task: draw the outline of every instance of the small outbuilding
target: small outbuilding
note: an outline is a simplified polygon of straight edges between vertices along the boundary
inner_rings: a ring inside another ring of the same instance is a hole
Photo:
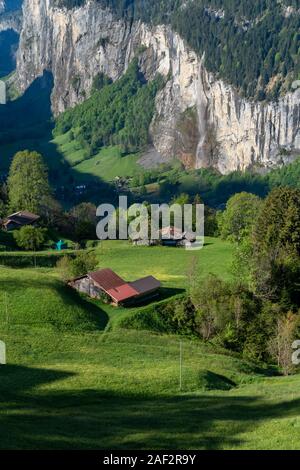
[[[69,286],[75,289],[79,292],[83,293],[95,299],[101,299],[117,306],[120,305],[129,305],[145,301],[153,298],[159,295],[159,290],[162,284],[152,276],[146,277],[133,282],[127,282],[110,269],[104,269],[95,272],[89,273],[79,278],[74,279],[69,282]]]

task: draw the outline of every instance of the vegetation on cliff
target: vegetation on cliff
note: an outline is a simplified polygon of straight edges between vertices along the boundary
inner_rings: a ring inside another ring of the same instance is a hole
[[[159,77],[148,84],[140,70],[136,58],[130,65],[125,75],[119,80],[113,83],[104,77],[98,76],[94,82],[94,91],[90,99],[72,109],[68,110],[57,118],[56,122],[55,135],[60,135],[72,130],[75,138],[86,151],[87,156],[95,155],[102,147],[116,144],[121,146],[123,152],[127,154],[138,151],[149,142],[149,128],[155,111],[155,96],[162,83],[162,79]]]
[[[96,0],[101,6],[111,8],[119,18],[125,18],[129,20],[141,20],[148,23],[161,23],[170,24],[188,43],[193,49],[201,55],[205,52],[205,62],[208,69],[237,88],[246,96],[260,100],[277,98],[280,92],[289,90],[292,82],[300,77],[300,62],[299,58],[300,40],[300,16],[299,11],[300,5],[298,0],[287,0],[279,2],[272,0],[258,0],[250,2],[246,0],[203,0],[184,2],[180,0],[162,0],[153,2],[152,0]],[[86,0],[56,0],[57,6],[75,7],[83,5]],[[294,8],[289,11],[287,7]]]

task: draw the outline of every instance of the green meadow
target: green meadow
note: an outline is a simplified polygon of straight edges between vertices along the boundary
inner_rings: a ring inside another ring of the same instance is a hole
[[[156,334],[150,332],[120,329],[118,319],[135,309],[118,309],[90,301],[65,287],[61,282],[55,268],[39,268],[15,269],[0,266],[0,339],[6,341],[8,364],[0,367],[0,417],[1,449],[181,449],[299,449],[300,425],[299,411],[300,401],[300,376],[284,378],[276,375],[273,370],[260,367],[207,343],[175,336]],[[162,281],[165,289],[188,288],[186,273],[193,256],[199,257],[198,268],[203,276],[211,272],[231,279],[232,246],[216,239],[207,239],[203,250],[192,254],[180,249],[164,248],[137,248],[122,242],[105,242],[96,250],[100,267],[110,267],[129,280],[152,273]],[[182,344],[182,373],[180,381],[180,340]]]
[[[116,176],[123,177],[133,176],[142,171],[142,167],[139,166],[137,162],[140,157],[139,154],[133,154],[122,156],[119,147],[106,147],[99,151],[99,153],[92,157],[86,158],[85,152],[81,145],[75,140],[70,140],[69,133],[54,138],[51,142],[56,148],[59,153],[68,164],[75,170],[76,178],[80,181],[81,179],[85,181],[92,177],[97,177],[109,182],[113,181]]]
[[[205,242],[205,246],[202,250],[196,251],[189,251],[181,248],[159,247],[136,247],[131,245],[126,241],[108,241],[100,245],[97,252],[99,256],[99,267],[110,267],[115,270],[130,281],[138,277],[153,275],[162,281],[166,287],[170,287],[179,288],[186,287],[188,270],[195,257],[198,261],[197,264],[200,274],[205,275],[209,273],[215,274],[225,279],[229,280],[231,276],[231,268],[233,249],[231,244],[216,238],[206,237]]]

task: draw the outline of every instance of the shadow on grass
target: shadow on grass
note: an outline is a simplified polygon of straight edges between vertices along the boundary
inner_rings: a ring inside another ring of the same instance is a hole
[[[160,301],[171,299],[171,298],[185,293],[186,291],[185,289],[177,288],[172,288],[162,287],[160,290],[159,297],[156,299]]]
[[[125,308],[144,307],[154,305],[158,303],[158,302],[165,301],[181,294],[183,294],[187,291],[184,290],[186,289],[161,287],[157,295],[147,297],[143,299],[139,300],[133,300],[132,302],[128,302],[125,306]]]
[[[58,391],[58,382],[71,376],[69,372],[13,366],[0,367],[0,449],[178,449],[211,449],[230,448],[244,445],[245,433],[254,431],[261,422],[267,420],[299,416],[300,399],[271,404],[258,397],[229,395],[225,392],[221,395],[151,396],[128,394],[117,394],[111,391],[91,390],[76,391],[72,390]],[[37,386],[46,385],[51,386],[50,390],[38,390]]]
[[[5,400],[7,397],[16,396],[20,393],[27,392],[38,386],[52,383],[74,375],[74,374],[70,372],[49,370],[45,369],[31,368],[23,366],[13,365],[6,365],[4,366],[0,366],[0,393],[1,401]]]

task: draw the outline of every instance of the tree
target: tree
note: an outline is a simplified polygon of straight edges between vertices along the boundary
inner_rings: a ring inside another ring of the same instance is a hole
[[[184,205],[189,203],[190,199],[189,195],[184,193],[182,193],[177,196],[173,198],[172,203],[173,204],[177,204],[183,207]],[[201,203],[200,201],[199,204]]]
[[[35,251],[42,247],[45,241],[46,237],[46,230],[42,228],[37,228],[29,225],[23,227],[19,230],[14,232],[14,238],[18,246],[19,247],[24,249],[27,251]]]
[[[62,231],[60,226],[62,219],[68,218],[63,211],[61,204],[56,200],[50,196],[45,198],[44,202],[40,206],[40,214],[44,224],[48,227],[52,227],[60,232]]]
[[[94,77],[92,87],[92,92],[93,92],[101,90],[104,86],[109,85],[112,83],[112,79],[104,74],[100,72]],[[103,44],[100,45],[104,45],[104,42]]]
[[[250,237],[246,237],[239,243],[235,245],[234,249],[234,253],[232,265],[232,272],[237,282],[247,285],[251,288],[252,286],[252,273],[251,269],[253,257],[253,248],[252,241]]]
[[[204,220],[205,228],[205,236],[207,236],[214,237],[218,235],[218,227],[217,214],[215,210],[207,206],[205,206],[205,216]]]
[[[278,188],[272,191],[266,199],[263,205],[254,227],[252,243],[253,279],[256,292],[263,299],[279,302],[287,309],[299,306],[300,292],[299,282],[300,274],[300,189]]]
[[[271,354],[277,361],[278,367],[280,367],[285,375],[289,375],[293,371],[292,356],[292,346],[293,342],[296,338],[296,334],[299,323],[299,316],[289,312],[285,317],[278,319],[278,320],[274,335],[271,339],[269,343],[269,350]]]
[[[291,249],[298,257],[300,254],[300,189],[295,189],[284,187],[273,189],[264,202],[262,209],[256,221],[254,232],[254,241],[260,253],[267,253],[271,250],[276,254],[283,248]]]
[[[70,213],[70,215],[73,219],[75,224],[75,238],[79,241],[90,239],[96,239],[96,225],[97,221],[96,212],[96,206],[91,203],[81,203],[73,208]]]
[[[4,202],[1,198],[0,201],[0,220],[5,214],[6,207]]]
[[[253,194],[245,192],[242,192],[231,197],[228,202],[225,211],[219,215],[219,228],[222,239],[228,239],[239,243],[250,234],[260,209],[262,203],[261,199]]]
[[[205,279],[200,279],[199,275],[195,275],[195,278],[193,282],[190,286],[190,298],[196,312],[195,323],[196,321],[196,329],[201,335],[204,340],[210,340],[218,331],[222,330],[229,321],[231,317],[231,313],[228,302],[228,296],[230,296],[229,286],[214,275],[210,275]]]
[[[27,151],[18,152],[14,157],[10,169],[8,181],[9,201],[9,207],[11,211],[26,210],[39,214],[41,205],[50,194],[50,190],[46,168],[41,155],[36,152],[31,152]]]

